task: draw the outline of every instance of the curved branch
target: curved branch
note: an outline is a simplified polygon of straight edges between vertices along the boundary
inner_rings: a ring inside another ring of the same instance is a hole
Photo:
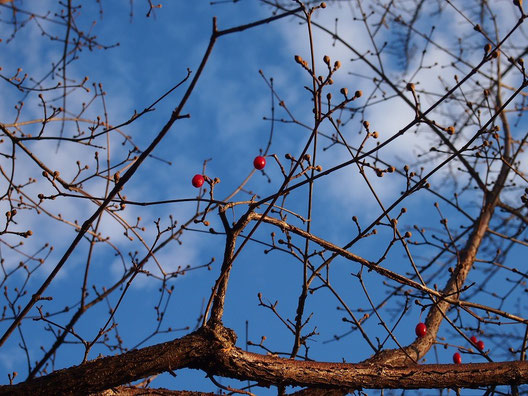
[[[362,363],[358,364],[302,361],[252,353],[235,347],[236,333],[220,325],[214,328],[204,327],[182,338],[119,355],[96,359],[80,365],[57,371],[49,375],[11,386],[0,386],[0,395],[40,395],[55,394],[72,395],[98,392],[166,371],[171,372],[184,367],[202,370],[210,375],[217,375],[245,380],[257,380],[260,384],[291,386],[320,387],[351,390],[355,389],[406,388],[410,389],[425,388],[470,387],[523,384],[528,382],[528,362],[520,361],[496,363],[428,365],[414,365],[395,367],[384,365]]]

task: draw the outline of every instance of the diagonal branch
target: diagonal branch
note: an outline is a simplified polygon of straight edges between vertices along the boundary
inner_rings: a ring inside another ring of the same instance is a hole
[[[477,309],[493,313],[508,319],[522,323],[528,324],[528,319],[485,305],[477,303],[462,300],[444,292],[432,289],[422,284],[381,266],[334,244],[294,226],[284,221],[256,213],[251,213],[250,220],[257,220],[261,218],[263,222],[277,226],[282,229],[308,239],[316,243],[320,246],[342,257],[366,267],[384,277],[403,285],[411,287],[452,305]]]

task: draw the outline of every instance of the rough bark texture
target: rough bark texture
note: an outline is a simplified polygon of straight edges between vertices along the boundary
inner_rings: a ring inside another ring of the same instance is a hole
[[[102,358],[90,361],[84,364],[57,371],[46,376],[37,378],[14,386],[0,386],[0,395],[48,395],[57,394],[72,395],[87,394],[105,390],[115,386],[124,384],[156,374],[189,366],[191,364],[199,365],[202,360],[208,358],[210,345],[206,331],[198,331],[180,339],[132,351],[121,355]]]
[[[260,386],[273,385],[292,385],[309,387],[347,390],[373,388],[406,388],[410,389],[425,388],[474,387],[528,383],[528,362],[522,361],[478,364],[412,365],[399,367],[371,364],[326,363],[294,360],[251,353],[235,347],[236,337],[233,331],[218,325],[214,329],[206,327],[180,339],[115,356],[97,359],[84,364],[55,372],[46,376],[15,385],[0,387],[0,395],[82,395],[105,391],[110,392],[111,388],[166,371],[172,371],[185,367],[199,369],[209,374],[246,380],[259,381]]]
[[[110,389],[100,392],[90,394],[90,396],[144,396],[148,395],[169,396],[220,396],[215,393],[210,393],[187,391],[178,391],[161,388],[152,388],[130,387],[125,387],[123,386]]]
[[[290,396],[344,396],[349,392],[342,390],[328,389],[308,388],[307,389],[303,389],[297,392],[290,394]]]

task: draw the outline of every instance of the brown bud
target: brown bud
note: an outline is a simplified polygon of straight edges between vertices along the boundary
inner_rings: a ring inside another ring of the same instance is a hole
[[[334,70],[336,70],[340,68],[341,67],[341,63],[338,59],[334,64]]]
[[[346,88],[341,88],[340,92],[346,97],[348,93],[348,89]]]
[[[486,54],[487,53],[490,51],[491,51],[492,46],[490,45],[492,44],[488,43],[484,46],[484,50]]]
[[[327,6],[325,2],[322,2],[320,5],[320,7],[324,9],[325,7],[326,9],[326,5]]]
[[[301,64],[303,63],[303,59],[298,55],[295,55],[294,58],[297,63]]]
[[[362,92],[361,90],[357,90],[355,93],[355,98],[360,98],[362,96]]]
[[[454,126],[449,126],[447,129],[447,133],[450,135],[454,135],[455,131],[455,130]]]
[[[330,57],[327,55],[326,54],[323,58],[324,63],[328,65],[330,64]]]
[[[366,121],[363,121],[363,126],[366,127],[364,128],[368,130],[370,125],[368,121],[364,120]]]
[[[406,89],[409,91],[415,91],[415,85],[413,83],[409,83],[406,85]]]

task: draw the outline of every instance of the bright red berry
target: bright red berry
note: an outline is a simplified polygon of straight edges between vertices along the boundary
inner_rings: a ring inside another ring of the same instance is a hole
[[[266,165],[266,161],[265,157],[261,156],[256,156],[253,162],[254,167],[258,170],[262,170],[265,166]]]
[[[477,336],[472,336],[470,339],[473,344],[477,344],[477,340],[478,341],[476,337]]]
[[[483,351],[485,346],[484,342],[482,340],[478,340],[476,344],[477,348],[481,351]]]
[[[462,361],[460,353],[457,352],[453,354],[453,362],[456,364],[461,364]]]
[[[204,181],[204,177],[200,174],[196,174],[192,179],[192,184],[195,188],[199,188],[203,185]]]
[[[424,337],[426,335],[427,331],[426,325],[424,323],[420,322],[421,323],[418,323],[415,329],[415,331],[416,335],[420,338]]]

